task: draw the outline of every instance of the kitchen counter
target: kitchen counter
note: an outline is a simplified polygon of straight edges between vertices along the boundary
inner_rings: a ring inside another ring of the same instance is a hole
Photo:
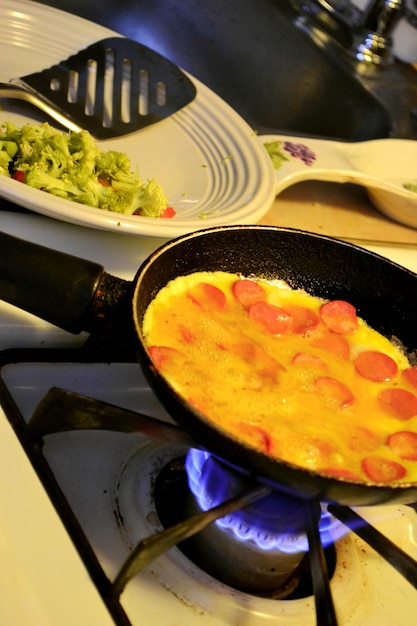
[[[261,224],[298,228],[359,243],[368,243],[417,247],[417,230],[399,224],[391,220],[379,212],[368,199],[365,190],[359,186],[348,184],[326,183],[314,181],[297,184],[287,189],[277,197],[273,205],[266,215],[260,220]]]

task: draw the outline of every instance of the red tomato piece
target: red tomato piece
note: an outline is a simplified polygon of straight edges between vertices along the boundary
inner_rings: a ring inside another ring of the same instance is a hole
[[[220,288],[210,283],[201,282],[197,285],[188,291],[187,296],[197,305],[204,308],[213,308],[219,310],[224,309],[227,303],[225,294]]]
[[[270,334],[277,335],[285,334],[290,331],[292,323],[292,317],[286,310],[266,302],[261,301],[251,305],[248,311],[250,319],[262,328],[266,332]]]
[[[402,375],[407,381],[410,384],[414,387],[417,388],[417,366],[411,366],[402,372]]]
[[[347,340],[341,335],[334,334],[329,332],[327,332],[320,336],[315,338],[311,341],[311,345],[325,351],[330,353],[335,356],[345,360],[349,359],[350,353],[350,346]]]
[[[239,425],[239,430],[243,435],[248,435],[253,444],[256,448],[261,450],[267,453],[271,453],[273,448],[273,444],[272,440],[270,436],[265,430],[258,426],[242,422]]]
[[[358,328],[358,321],[355,307],[349,303],[343,300],[334,300],[323,304],[320,308],[320,316],[325,325],[333,332],[344,335],[345,334],[353,334]]]
[[[363,458],[361,465],[364,472],[371,481],[378,482],[382,482],[384,483],[396,481],[401,479],[406,475],[407,471],[404,466],[394,461],[376,455]]]
[[[352,450],[362,453],[365,452],[369,452],[373,450],[381,443],[376,434],[364,427],[356,426],[352,428],[347,441],[348,447]]]
[[[165,208],[165,209],[160,215],[159,217],[162,218],[173,218],[176,214],[176,212],[174,208],[170,206],[169,206]]]
[[[265,290],[260,284],[252,280],[246,279],[239,279],[232,284],[232,292],[234,296],[244,307],[248,307],[257,302],[265,299]]]
[[[409,431],[399,431],[390,435],[387,439],[387,444],[397,455],[403,459],[412,460],[417,460],[417,433]]]
[[[180,335],[184,342],[189,343],[189,344],[193,342],[193,336],[190,330],[184,326],[180,326],[179,329]]]
[[[389,413],[400,420],[407,420],[417,415],[417,397],[411,392],[407,390],[399,388],[390,388],[384,390],[379,394],[378,399],[380,406]]]
[[[178,351],[173,348],[165,346],[148,346],[148,352],[153,362],[157,369],[160,369],[169,358],[174,355]]]
[[[397,363],[391,357],[384,353],[370,350],[362,352],[357,356],[354,362],[355,369],[362,377],[375,382],[379,382],[388,381],[396,375],[398,371]]]
[[[230,350],[253,368],[253,372],[262,382],[269,383],[277,383],[279,372],[285,369],[277,360],[264,351],[257,345],[248,341],[233,344],[230,346]]]
[[[107,187],[112,185],[111,184],[107,179],[99,177],[98,180],[98,181],[103,187]]]
[[[20,170],[17,170],[17,171],[13,173],[12,178],[17,181],[20,182],[24,183],[25,181],[25,172]]]
[[[201,287],[208,302],[216,308],[220,310],[225,308],[226,304],[226,297],[223,291],[219,288],[212,284],[208,283],[201,283]]]
[[[307,307],[301,306],[287,306],[286,309],[288,313],[292,316],[292,332],[299,334],[303,334],[309,331],[315,330],[318,326],[320,321],[318,315],[311,309]]]
[[[258,351],[257,345],[248,341],[242,341],[234,344],[230,347],[231,351],[237,355],[243,360],[248,363],[253,363],[255,362]]]
[[[293,357],[292,362],[293,365],[305,368],[310,368],[314,369],[327,370],[327,365],[324,360],[317,356],[309,353],[302,352],[298,353]]]
[[[331,467],[331,468],[320,469],[320,473],[328,474],[336,478],[340,479],[344,479],[354,481],[360,481],[360,477],[352,471],[342,468],[335,468]]]
[[[315,387],[324,398],[328,400],[330,404],[334,404],[338,408],[345,408],[353,404],[355,400],[354,396],[350,390],[341,382],[331,377],[320,377],[315,380],[314,385]]]

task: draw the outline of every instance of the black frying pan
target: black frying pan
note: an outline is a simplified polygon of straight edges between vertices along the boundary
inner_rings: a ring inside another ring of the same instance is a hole
[[[84,330],[115,336],[124,342],[135,342],[139,361],[150,384],[157,396],[176,422],[183,426],[193,439],[244,472],[257,474],[263,482],[297,496],[352,505],[368,505],[389,502],[411,502],[417,500],[417,483],[392,487],[369,483],[359,483],[327,477],[277,460],[242,443],[210,423],[204,416],[178,396],[153,366],[142,342],[141,324],[145,310],[158,291],[176,276],[204,270],[220,270],[267,278],[284,278],[293,288],[302,288],[314,295],[332,299],[345,299],[356,307],[359,315],[384,335],[398,338],[410,353],[417,349],[417,307],[412,304],[417,290],[417,275],[377,255],[350,244],[302,231],[263,226],[233,226],[209,229],[186,235],[171,241],[157,250],[143,263],[132,283],[108,275],[99,265],[0,234],[0,298],[18,306],[72,332]]]

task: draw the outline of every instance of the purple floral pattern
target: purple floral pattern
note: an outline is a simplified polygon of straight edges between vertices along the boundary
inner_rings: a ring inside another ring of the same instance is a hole
[[[299,159],[306,165],[309,166],[313,165],[313,164],[316,159],[316,154],[307,146],[301,143],[296,143],[288,141],[283,141],[283,149],[290,154],[291,157]]]

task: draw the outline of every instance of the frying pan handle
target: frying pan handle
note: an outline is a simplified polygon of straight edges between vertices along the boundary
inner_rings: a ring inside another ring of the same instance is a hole
[[[96,332],[113,338],[120,332],[124,335],[132,333],[131,295],[134,284],[106,273],[101,265],[35,244],[4,233],[0,233],[0,299],[16,306],[72,333],[78,333],[82,331]]]

